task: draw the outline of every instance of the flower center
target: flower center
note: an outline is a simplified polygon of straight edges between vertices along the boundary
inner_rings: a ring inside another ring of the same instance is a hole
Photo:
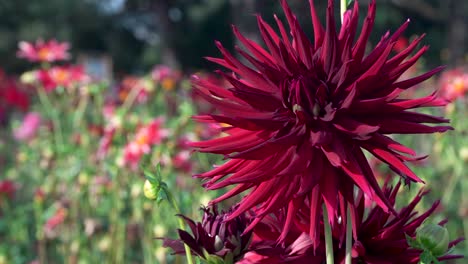
[[[300,77],[285,81],[282,87],[283,101],[284,106],[293,112],[298,120],[301,122],[309,124],[326,115],[326,109],[325,109],[329,102],[329,97],[328,86],[323,82],[317,79],[304,77]]]

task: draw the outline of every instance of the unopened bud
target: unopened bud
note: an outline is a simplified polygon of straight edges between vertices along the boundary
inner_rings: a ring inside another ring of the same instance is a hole
[[[427,224],[417,229],[416,234],[416,238],[418,242],[428,250],[435,256],[440,256],[446,253],[448,249],[449,241],[449,235],[447,230],[445,227],[435,224]]]
[[[464,162],[468,162],[468,147],[462,147],[459,152],[459,154],[461,158]]]
[[[155,200],[158,196],[159,188],[160,187],[156,184],[151,183],[149,180],[146,180],[143,187],[143,191],[146,198],[153,200]]]

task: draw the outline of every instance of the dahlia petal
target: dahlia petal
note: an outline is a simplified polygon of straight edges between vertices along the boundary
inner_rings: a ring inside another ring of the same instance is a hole
[[[389,59],[385,65],[385,71],[387,71],[397,66],[407,58],[414,50],[422,40],[425,36],[425,34],[422,34],[421,36],[412,41],[410,45],[402,51],[393,57],[390,60]]]
[[[251,40],[248,39],[243,36],[239,31],[237,27],[233,26],[233,31],[236,36],[247,49],[255,55],[257,59],[258,59],[264,63],[268,64],[270,67],[274,67],[274,61],[270,54],[266,51],[259,45]]]
[[[407,89],[428,79],[437,73],[443,70],[446,67],[440,66],[428,72],[417,77],[398,82],[392,85],[392,87],[403,89]]]
[[[315,45],[314,50],[316,50],[322,45],[325,31],[316,12],[313,0],[309,0],[310,10],[312,21],[314,32],[314,41]]]
[[[374,23],[375,17],[376,5],[375,0],[371,0],[370,4],[369,2],[368,12],[363,25],[362,31],[354,47],[353,48],[353,58],[355,58],[357,64],[361,62],[364,55],[365,49]]]

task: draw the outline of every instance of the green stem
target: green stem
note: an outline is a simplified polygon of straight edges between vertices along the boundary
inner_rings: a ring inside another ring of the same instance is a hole
[[[340,13],[341,21],[343,24],[344,14],[346,12],[347,8],[347,0],[340,0]]]
[[[349,203],[347,206],[346,228],[345,255],[345,264],[351,264],[352,262],[352,254],[351,256],[352,250],[352,232],[351,211],[351,206]],[[344,20],[344,15],[347,9],[347,0],[340,0],[340,16],[342,24]]]
[[[346,244],[345,264],[351,264],[352,262],[352,254],[351,256],[352,250],[352,230],[351,211],[351,206],[349,203],[347,207],[346,235]]]
[[[186,253],[187,261],[188,264],[192,264],[194,263],[192,257],[191,250],[188,245],[184,243],[184,248]],[[181,214],[181,213],[180,209],[172,196],[172,195],[169,191],[168,194],[168,200],[173,207],[177,213],[177,214]],[[181,230],[185,230],[185,225],[183,221],[180,217],[178,217],[178,221],[179,227]]]
[[[78,106],[78,108],[73,117],[73,126],[75,132],[78,128],[79,128],[84,115],[84,113],[88,104],[88,95],[84,95],[84,97],[80,99]]]
[[[334,264],[334,255],[333,248],[332,233],[330,223],[329,221],[327,209],[325,205],[323,205],[323,211],[324,231],[325,238],[326,254],[326,263],[329,264]]]
[[[45,87],[38,87],[38,93],[39,99],[42,105],[49,114],[49,115],[52,120],[53,125],[54,129],[54,135],[56,147],[58,151],[60,151],[62,147],[64,142],[62,133],[61,128],[60,119],[54,107],[50,101],[45,91]]]

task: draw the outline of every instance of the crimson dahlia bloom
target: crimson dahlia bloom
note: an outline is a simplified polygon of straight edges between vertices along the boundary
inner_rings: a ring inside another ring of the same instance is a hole
[[[52,62],[60,60],[67,60],[71,57],[68,51],[70,47],[69,43],[67,42],[60,43],[55,40],[51,40],[45,43],[41,38],[35,42],[35,44],[24,41],[21,41],[18,45],[19,49],[16,55],[20,58],[24,58],[32,62]]]
[[[372,0],[360,34],[355,38],[358,22],[358,2],[345,14],[341,30],[336,30],[333,1],[329,0],[325,27],[319,22],[312,0],[310,6],[314,31],[314,43],[307,38],[285,0],[281,0],[289,26],[289,31],[275,15],[279,34],[258,16],[258,24],[266,48],[246,38],[234,27],[234,33],[247,50],[236,48],[237,52],[248,61],[248,65],[237,59],[217,41],[217,46],[224,57],[207,59],[228,69],[231,73],[217,72],[229,82],[229,87],[223,87],[215,83],[197,77],[193,77],[193,85],[200,95],[217,109],[219,113],[194,117],[200,122],[229,124],[224,131],[228,136],[191,144],[201,152],[221,154],[229,159],[226,163],[197,176],[207,181],[203,185],[209,189],[217,189],[232,185],[236,187],[211,202],[215,203],[249,190],[231,217],[235,217],[249,209],[255,210],[256,218],[252,223],[252,227],[267,215],[283,207],[287,212],[287,219],[283,234],[287,233],[294,217],[303,203],[307,201],[313,209],[310,213],[311,224],[310,237],[318,243],[318,219],[321,215],[321,204],[325,202],[332,226],[339,211],[345,217],[346,204],[338,201],[353,203],[352,195],[354,184],[386,211],[393,210],[391,205],[380,189],[364,154],[365,150],[385,163],[407,181],[422,182],[404,163],[415,159],[415,151],[389,138],[389,134],[413,134],[443,132],[452,128],[448,126],[429,126],[424,123],[447,123],[447,119],[414,112],[415,108],[441,106],[447,103],[433,94],[422,98],[410,99],[400,99],[399,94],[439,72],[440,67],[412,79],[398,80],[400,76],[424,54],[428,47],[417,49],[422,37],[416,39],[403,51],[392,56],[392,49],[410,22],[405,22],[393,35],[385,34],[377,45],[366,55],[365,50],[374,22],[376,5]]]

